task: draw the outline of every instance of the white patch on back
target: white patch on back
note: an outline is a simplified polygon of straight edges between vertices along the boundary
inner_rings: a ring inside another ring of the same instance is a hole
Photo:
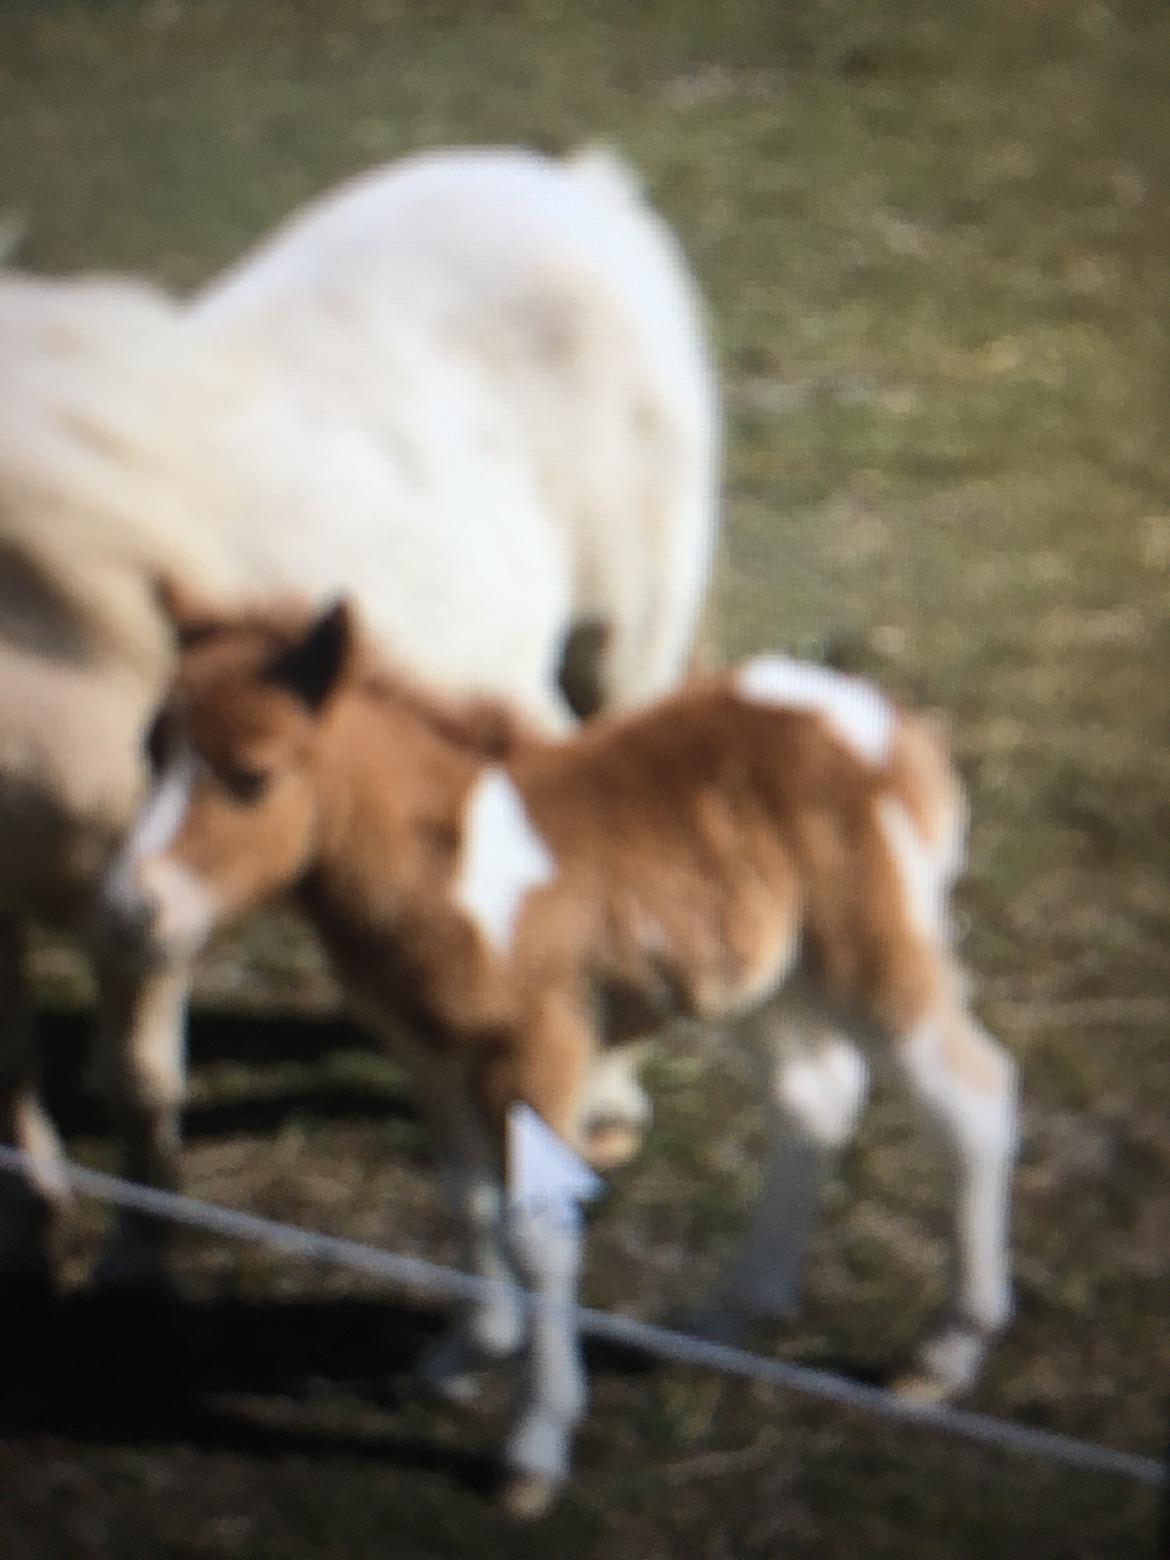
[[[530,822],[520,794],[506,773],[499,767],[484,769],[471,791],[464,814],[462,858],[453,896],[457,905],[472,919],[488,943],[503,953],[511,948],[516,920],[528,891],[554,879],[557,863]]]
[[[886,698],[871,684],[824,667],[781,656],[761,656],[748,661],[737,674],[737,692],[748,701],[819,714],[832,727],[834,734],[870,765],[880,766],[887,763],[896,723],[895,711]]]

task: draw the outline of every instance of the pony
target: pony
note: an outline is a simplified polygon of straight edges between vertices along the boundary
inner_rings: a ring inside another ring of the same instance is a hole
[[[482,1363],[523,1352],[526,1384],[504,1449],[506,1505],[519,1516],[543,1512],[569,1473],[572,1432],[585,1410],[586,1382],[570,1316],[583,1254],[580,1224],[533,1202],[510,1168],[509,1129],[521,1107],[588,1159],[596,1069],[617,1048],[681,1016],[742,1026],[759,1059],[771,1115],[771,1151],[756,1219],[714,1305],[730,1324],[792,1303],[821,1175],[858,1120],[871,1055],[898,1077],[935,1126],[955,1176],[950,1300],[899,1389],[935,1401],[969,1389],[1011,1309],[1007,1204],[1017,1135],[1014,1063],[971,1013],[947,911],[964,850],[966,799],[938,731],[866,681],[773,655],[698,681],[640,711],[604,717],[555,742],[496,709],[459,708],[380,666],[344,602],[318,616],[288,603],[224,618],[173,589],[167,599],[183,649],[178,680],[154,727],[155,785],[103,891],[109,923],[145,965],[198,949],[217,928],[276,895],[294,891],[353,1004],[410,1066],[433,1124],[447,1201],[463,1229],[469,1266],[495,1283],[423,1365],[427,1380],[455,1399],[471,1395]],[[517,1285],[544,1302],[526,1314]]]
[[[545,731],[565,731],[581,714],[642,703],[678,679],[691,653],[715,538],[720,417],[699,300],[677,243],[617,156],[592,148],[561,162],[522,150],[474,148],[427,152],[365,175],[316,201],[185,304],[142,282],[104,276],[54,280],[0,271],[0,851],[0,987],[7,997],[0,1048],[0,1141],[27,1151],[36,1166],[27,1184],[6,1176],[0,1186],[0,1266],[9,1278],[48,1281],[45,1237],[50,1205],[63,1193],[59,1144],[40,1098],[35,1025],[26,972],[26,929],[35,920],[78,935],[94,958],[98,989],[98,1072],[129,1175],[158,1187],[177,1184],[184,1014],[192,972],[184,958],[144,973],[102,937],[94,910],[100,878],[122,839],[147,780],[142,731],[172,672],[174,645],[154,587],[163,570],[225,604],[264,589],[353,594],[383,651],[440,688],[498,696]],[[106,1284],[151,1282],[163,1272],[163,1228],[130,1214],[120,1220],[96,1274]]]

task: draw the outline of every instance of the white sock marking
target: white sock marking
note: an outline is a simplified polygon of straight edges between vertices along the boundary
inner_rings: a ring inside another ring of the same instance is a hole
[[[964,1082],[943,1061],[939,1033],[928,1024],[904,1048],[902,1062],[917,1093],[941,1131],[955,1160],[958,1177],[957,1218],[961,1276],[959,1298],[961,1313],[991,1330],[1003,1325],[1011,1310],[1008,1240],[1010,1190],[1017,1136],[1014,1070],[1004,1053],[1002,1087],[988,1092]]]

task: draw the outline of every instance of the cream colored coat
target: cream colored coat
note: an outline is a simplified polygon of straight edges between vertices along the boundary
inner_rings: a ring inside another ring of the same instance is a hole
[[[107,280],[53,281],[0,273],[0,916],[0,980],[20,996],[20,924],[31,915],[86,927],[94,886],[141,793],[141,728],[172,668],[172,648],[153,590],[163,574],[222,598],[295,587],[319,600],[344,591],[357,599],[381,649],[431,684],[498,695],[550,729],[569,722],[556,673],[575,628],[597,629],[599,701],[615,707],[652,697],[675,681],[690,654],[715,532],[719,414],[695,294],[676,244],[617,160],[597,151],[560,163],[524,151],[431,152],[364,176],[309,207],[184,307],[142,284]],[[179,1037],[186,972],[129,985],[103,964],[107,1081],[117,1115],[144,1141],[129,1147],[129,1166],[151,1180],[173,1179],[164,1148],[182,1090]],[[34,1095],[32,1031],[21,1022],[22,1039],[1,1040],[0,1134],[21,1146],[48,1143]],[[0,1205],[0,1251],[27,1245],[27,1219],[6,1220]]]

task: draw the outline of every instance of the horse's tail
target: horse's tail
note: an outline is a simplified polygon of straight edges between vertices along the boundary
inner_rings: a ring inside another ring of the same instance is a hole
[[[643,181],[634,166],[609,144],[601,142],[588,142],[566,158],[567,167],[600,199],[609,204],[633,205],[642,203],[645,197],[645,189]]]

